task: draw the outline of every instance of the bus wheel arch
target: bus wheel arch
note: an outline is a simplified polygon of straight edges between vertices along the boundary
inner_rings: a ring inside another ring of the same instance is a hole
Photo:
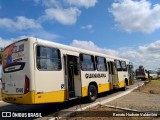
[[[127,78],[125,78],[125,85],[128,86],[129,84],[129,82]]]
[[[94,102],[96,100],[98,93],[98,87],[96,82],[90,82],[88,88],[88,101],[90,102]]]

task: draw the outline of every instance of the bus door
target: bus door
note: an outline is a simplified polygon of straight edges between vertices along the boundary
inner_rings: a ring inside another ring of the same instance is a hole
[[[81,95],[81,82],[80,71],[79,58],[76,56],[70,55],[66,55],[64,56],[65,64],[65,80],[67,91],[67,99],[72,99],[78,97],[82,96]]]
[[[111,84],[111,88],[113,88],[116,87],[114,88],[118,87],[118,73],[114,62],[110,61],[108,62],[109,74],[109,80]]]
[[[128,84],[133,84],[134,80],[134,74],[133,69],[133,65],[129,65],[131,64],[127,65],[128,72],[129,76],[129,79],[130,83]]]

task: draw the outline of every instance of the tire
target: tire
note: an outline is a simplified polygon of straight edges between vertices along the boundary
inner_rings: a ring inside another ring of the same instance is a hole
[[[127,87],[129,84],[128,83],[128,79],[125,79],[125,83]]]
[[[123,91],[127,90],[126,89],[126,85],[120,89]]]
[[[97,89],[94,85],[90,85],[88,91],[88,100],[90,103],[95,101],[97,97],[98,92],[97,94]]]

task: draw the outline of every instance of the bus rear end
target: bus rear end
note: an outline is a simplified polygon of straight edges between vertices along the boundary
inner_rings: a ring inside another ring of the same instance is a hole
[[[143,68],[138,68],[140,69],[136,69],[136,79],[146,80],[148,78],[148,74],[147,70],[146,70]]]
[[[2,66],[2,100],[6,102],[12,103],[23,104],[33,104],[34,102],[34,96],[33,87],[32,71],[33,71],[30,66],[32,65],[31,56],[32,58],[30,50],[34,50],[31,48],[33,48],[29,40],[27,39],[23,39],[12,44],[5,48],[4,53],[3,51]]]

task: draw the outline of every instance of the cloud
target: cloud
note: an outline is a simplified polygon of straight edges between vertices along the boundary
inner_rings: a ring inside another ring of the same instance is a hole
[[[3,48],[9,45],[15,41],[13,39],[7,40],[6,40],[1,37],[0,38],[0,48]]]
[[[4,28],[8,28],[8,30],[14,30],[16,32],[15,30],[19,30],[18,33],[19,34],[22,36],[22,35],[25,36],[32,37],[36,37],[44,39],[53,40],[59,38],[60,36],[56,34],[48,32],[44,30],[40,23],[40,21],[32,19],[28,19],[28,18],[21,16],[19,16],[14,20],[6,18],[1,18],[0,21],[0,27]],[[28,30],[24,32],[23,30]],[[8,42],[11,43],[8,41],[5,42],[8,43]]]
[[[101,53],[103,53],[109,55],[125,58],[130,60],[134,65],[136,70],[136,67],[137,69],[139,65],[143,65],[144,66],[148,69],[155,69],[160,67],[159,60],[160,62],[160,53],[159,55],[160,49],[160,40],[158,40],[154,42],[147,45],[139,46],[137,47],[139,48],[134,48],[130,49],[126,48],[126,49],[119,48],[115,50],[103,48],[98,47],[98,46],[91,41],[73,40],[71,44],[71,46],[77,47],[80,48],[89,50],[94,51]]]
[[[156,41],[155,42],[144,46],[140,46],[139,49],[141,52],[150,52],[151,53],[159,51],[158,52],[160,51],[160,40]]]
[[[72,25],[76,23],[78,18],[81,14],[81,9],[80,11],[79,7],[86,7],[84,8],[94,7],[95,5],[98,1],[99,0],[60,0],[62,1],[58,0],[34,0],[35,4],[37,5],[39,4],[45,7],[45,14],[41,16],[40,16],[38,20],[41,22],[50,21],[54,20],[60,23],[60,24],[67,25]]]
[[[96,45],[91,41],[76,40],[73,40],[71,44],[71,46],[77,47],[80,48],[89,50],[98,52],[110,55],[119,56],[117,51],[109,49],[101,48]]]
[[[10,38],[8,39],[0,37],[0,48],[4,48],[14,42],[18,40],[20,40],[28,37],[30,36],[24,35],[20,36],[14,38]]]
[[[81,12],[78,8],[74,7],[69,7],[71,8],[62,9],[64,8],[49,8],[45,10],[45,15],[40,18],[43,20],[55,20],[62,24],[67,25],[71,25],[76,23],[78,16],[80,16]]]
[[[40,4],[46,7],[57,7],[61,5],[61,4],[60,0],[34,0],[34,1],[36,5]]]
[[[93,26],[89,24],[90,25],[82,26],[81,25],[81,29],[92,29],[93,27]]]
[[[58,37],[59,39],[60,37],[60,36],[56,34],[50,33],[41,29],[37,30],[32,30],[28,33],[25,35],[21,35],[17,37],[12,37],[8,39],[0,37],[0,48],[3,48],[16,41],[19,40],[30,37],[32,37],[44,39],[52,41],[56,41]]]
[[[60,0],[62,1],[58,0],[34,0],[34,1],[36,5],[39,4],[40,4],[46,7],[61,7],[69,5],[69,7],[75,6],[76,7],[86,7],[84,8],[94,7],[98,1],[99,0]]]
[[[160,4],[158,4],[152,5],[149,1],[145,0],[118,0],[112,4],[111,9],[109,10],[113,15],[117,24],[115,25],[117,26],[124,30],[128,32],[139,32],[150,33],[155,31],[155,30],[160,28]]]
[[[74,5],[78,7],[86,7],[84,8],[94,7],[95,5],[98,1],[99,0],[66,0],[64,1],[70,4],[70,5]]]
[[[37,29],[39,30],[33,30],[29,32],[27,36],[39,38],[48,40],[57,41],[57,39],[61,37],[61,36],[58,35],[53,33],[48,32],[42,29]]]
[[[82,26],[79,28],[84,29],[91,31],[89,32],[93,33],[94,32],[93,25],[89,24],[89,25]]]
[[[14,29],[23,30],[37,28],[41,28],[41,25],[40,24],[36,22],[37,21],[33,19],[29,19],[23,16],[19,16],[15,18],[15,20],[10,19],[6,18],[1,18],[0,21],[0,27],[4,27],[10,29]]]

